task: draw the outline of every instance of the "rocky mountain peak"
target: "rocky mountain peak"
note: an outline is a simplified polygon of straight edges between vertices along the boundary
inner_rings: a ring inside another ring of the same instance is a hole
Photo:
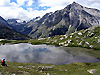
[[[83,10],[83,6],[75,2],[74,2],[71,4],[67,5],[64,9],[65,11],[76,10]]]
[[[83,7],[83,6],[75,2],[74,1],[71,5],[72,8],[81,10]]]
[[[17,19],[8,19],[7,21],[9,24],[16,23],[17,23]]]
[[[95,25],[98,25],[100,20],[100,14],[99,10],[98,10],[91,8],[92,9],[88,8],[87,8],[75,2],[74,2],[71,4],[67,5],[64,9],[55,11],[54,13],[50,12],[51,13],[46,13],[43,17],[39,18],[37,17],[26,24],[24,28],[22,28],[21,32],[28,35],[33,37],[36,38],[52,36],[59,35],[63,35],[67,33],[70,33],[84,29],[86,29]]]
[[[81,5],[75,2],[73,2],[72,5]]]

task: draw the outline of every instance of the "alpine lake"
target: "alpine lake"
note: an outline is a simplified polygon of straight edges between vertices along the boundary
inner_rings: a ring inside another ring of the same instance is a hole
[[[5,59],[7,60],[5,61],[12,62],[28,63],[40,63],[53,64],[60,65],[64,64],[77,63],[83,62],[96,63],[100,62],[100,50],[89,49],[77,47],[59,47],[51,45],[34,45],[26,43],[19,43],[21,44],[5,45],[1,45],[0,48],[0,59],[6,58]]]

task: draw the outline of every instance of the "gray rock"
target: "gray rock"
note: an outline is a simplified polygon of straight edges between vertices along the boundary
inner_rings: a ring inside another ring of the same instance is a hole
[[[91,69],[89,70],[86,71],[92,74],[95,74],[96,73],[96,69]]]

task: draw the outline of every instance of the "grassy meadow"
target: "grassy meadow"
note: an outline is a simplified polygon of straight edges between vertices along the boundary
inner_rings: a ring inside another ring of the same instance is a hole
[[[60,65],[46,64],[30,63],[24,63],[10,62],[6,62],[8,66],[7,67],[1,66],[0,67],[0,75],[92,75],[92,74],[88,72],[87,71],[87,70],[94,69],[96,70],[94,74],[93,75],[100,75],[100,63],[73,63],[66,65]],[[1,45],[10,44],[27,43],[35,45],[43,44],[52,45],[68,47],[80,47],[87,48],[91,49],[100,50],[100,27],[98,26],[96,27],[94,27],[89,29],[78,31],[75,32],[68,35],[67,34],[65,35],[58,35],[51,37],[35,39],[25,40],[5,40],[5,39],[0,41],[0,43]]]

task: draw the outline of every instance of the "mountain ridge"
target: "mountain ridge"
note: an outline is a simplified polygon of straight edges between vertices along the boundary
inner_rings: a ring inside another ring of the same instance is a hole
[[[31,38],[23,34],[17,32],[13,30],[12,29],[12,28],[5,19],[3,19],[0,15],[0,39],[4,39],[13,40],[26,40]]]
[[[86,29],[95,25],[98,25],[100,22],[100,10],[95,9],[91,8],[88,8],[81,5],[75,2],[74,2],[71,4],[67,5],[64,9],[55,11],[53,14],[53,12],[47,13],[41,18],[37,18],[32,20],[25,24],[24,28],[23,26],[21,30],[19,30],[20,32],[35,38],[48,37],[58,35],[63,35],[67,33],[67,34],[77,31],[84,29]]]

